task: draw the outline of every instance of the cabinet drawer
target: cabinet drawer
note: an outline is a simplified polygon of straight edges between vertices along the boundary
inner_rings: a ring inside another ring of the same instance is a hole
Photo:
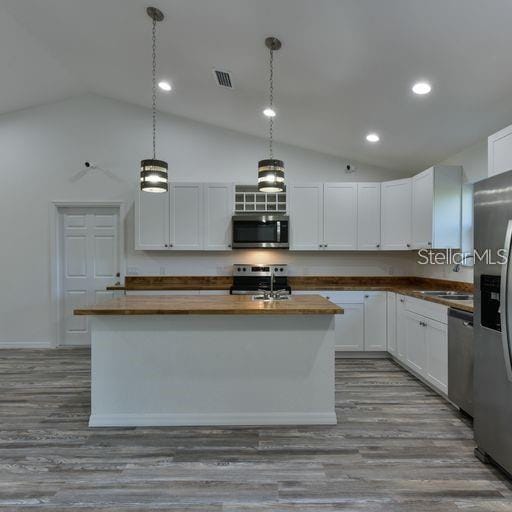
[[[442,323],[446,325],[448,321],[447,312],[449,307],[424,300],[419,299],[412,297],[405,297],[405,306],[406,310]]]

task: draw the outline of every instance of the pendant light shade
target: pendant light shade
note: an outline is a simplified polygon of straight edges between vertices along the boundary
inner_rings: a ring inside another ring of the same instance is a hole
[[[143,191],[156,193],[168,191],[168,164],[164,161],[153,159],[146,159],[141,161],[140,178],[140,187]]]
[[[285,185],[284,162],[273,157],[273,131],[275,112],[273,107],[274,93],[274,71],[273,66],[274,56],[274,52],[280,49],[282,44],[280,40],[274,37],[269,37],[265,39],[265,44],[269,51],[269,106],[263,111],[268,118],[269,126],[269,158],[259,161],[258,166],[258,191],[263,192],[277,193],[285,191]]]
[[[168,189],[168,164],[164,161],[156,159],[156,24],[164,19],[163,13],[158,9],[154,7],[148,7],[146,11],[148,15],[152,20],[152,129],[153,157],[150,159],[145,159],[141,161],[140,174],[140,187],[142,191],[156,193],[166,192]]]
[[[282,160],[274,159],[265,159],[258,162],[258,190],[262,192],[268,192],[275,193],[284,191],[284,163]]]

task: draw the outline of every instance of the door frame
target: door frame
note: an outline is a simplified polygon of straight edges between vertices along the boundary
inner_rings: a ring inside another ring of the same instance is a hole
[[[59,218],[61,209],[74,207],[89,208],[107,207],[117,209],[118,213],[118,249],[120,269],[120,280],[123,281],[126,274],[126,264],[124,250],[124,223],[125,207],[123,201],[51,201],[50,206],[50,299],[51,304],[50,313],[51,316],[50,321],[53,333],[53,337],[50,343],[51,348],[56,348],[62,346],[61,331],[61,290],[62,284],[59,270],[61,265],[60,240]]]

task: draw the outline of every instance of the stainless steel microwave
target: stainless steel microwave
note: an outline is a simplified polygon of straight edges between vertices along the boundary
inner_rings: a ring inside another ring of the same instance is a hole
[[[232,248],[289,248],[289,216],[281,214],[241,214],[233,216],[233,233]]]

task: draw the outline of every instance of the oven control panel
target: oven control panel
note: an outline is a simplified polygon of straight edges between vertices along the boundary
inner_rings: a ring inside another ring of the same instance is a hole
[[[273,272],[274,276],[287,276],[287,265],[285,264],[270,265],[254,264],[234,264],[233,267],[233,276],[271,276]]]

